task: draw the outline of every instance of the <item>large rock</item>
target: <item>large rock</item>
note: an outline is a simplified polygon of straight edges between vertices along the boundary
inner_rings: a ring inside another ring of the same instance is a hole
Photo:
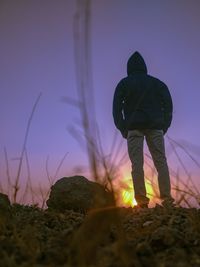
[[[0,206],[3,207],[10,207],[10,201],[7,195],[2,193],[0,193]]]
[[[0,214],[4,214],[6,212],[10,210],[11,204],[10,206],[10,201],[7,195],[2,193],[0,193]]]
[[[90,181],[82,176],[75,176],[71,177],[66,177],[62,178],[55,183],[51,188],[50,196],[47,201],[47,205],[49,209],[53,209],[58,211],[62,211],[70,209],[77,211],[86,212],[90,209],[103,207],[110,206],[114,204],[113,197],[111,193],[105,190],[103,186],[97,183]]]

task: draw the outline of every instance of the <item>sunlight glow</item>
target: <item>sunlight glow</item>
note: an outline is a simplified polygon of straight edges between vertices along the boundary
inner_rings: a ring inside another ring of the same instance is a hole
[[[146,180],[145,183],[146,190],[147,194],[147,197],[151,198],[150,199],[154,198],[154,192],[151,182]]]
[[[123,183],[121,187],[120,193],[121,197],[121,201],[123,206],[132,207],[137,206],[137,203],[134,197],[134,193],[133,186],[132,178],[131,177],[127,175],[128,176],[124,176],[122,183],[123,181]]]
[[[137,203],[134,197],[133,188],[132,190],[126,191],[127,190],[122,190],[122,198],[123,202],[126,206],[130,206],[133,207],[137,205]]]
[[[132,178],[127,177],[126,179],[126,176],[123,180],[124,186],[122,186],[120,194],[121,194],[121,198],[122,204],[123,206],[127,206],[132,207],[137,206],[137,203],[134,197],[134,192],[133,187]],[[149,201],[153,201],[155,196],[154,195],[154,191],[151,182],[147,180],[145,180],[145,185],[147,193],[147,197],[151,200]]]

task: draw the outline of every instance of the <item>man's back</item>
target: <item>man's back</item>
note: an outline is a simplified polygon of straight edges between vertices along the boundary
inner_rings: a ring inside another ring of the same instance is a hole
[[[127,130],[140,129],[162,129],[165,133],[171,123],[172,115],[172,103],[170,94],[168,89],[166,85],[158,79],[151,76],[147,74],[147,68],[145,63],[141,55],[136,51],[130,58],[127,65],[127,70],[128,76],[120,81],[115,91],[114,99],[113,104],[113,115],[116,127],[122,131],[126,129]],[[122,111],[123,109],[123,114],[121,115]]]

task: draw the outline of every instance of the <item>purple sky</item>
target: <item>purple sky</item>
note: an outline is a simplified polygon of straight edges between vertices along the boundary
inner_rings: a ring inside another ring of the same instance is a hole
[[[46,182],[45,161],[49,155],[49,168],[52,176],[64,153],[69,153],[57,178],[74,174],[74,168],[78,165],[87,165],[87,158],[77,142],[69,133],[67,129],[79,116],[78,110],[61,102],[61,97],[66,96],[76,98],[76,81],[74,61],[73,24],[73,16],[76,10],[76,1],[70,0],[20,0],[14,1],[0,0],[0,127],[0,180],[5,179],[5,166],[3,148],[7,148],[12,175],[16,174],[16,159],[20,155],[27,123],[34,102],[39,93],[42,92],[42,96],[33,119],[27,145],[32,176],[35,181]],[[92,0],[92,30],[91,34],[92,42],[92,60],[97,118],[105,150],[109,150],[115,130],[112,117],[112,100],[115,87],[119,80],[126,75],[126,63],[130,55],[136,50],[142,54],[148,67],[148,73],[164,81],[169,87],[174,103],[174,115],[172,125],[168,133],[170,137],[182,143],[198,160],[200,152],[199,140],[200,132],[199,120],[200,108],[199,102],[200,96],[200,81],[199,77],[200,61],[200,35],[199,31],[200,19],[200,2],[196,0],[188,1],[172,0],[164,1],[154,0],[150,1],[120,0]],[[197,174],[199,170],[183,155],[182,156],[188,167],[188,171]],[[173,155],[169,156],[169,162],[175,169],[181,167],[174,163]],[[170,145],[166,142],[166,150],[170,153]],[[124,149],[126,149],[126,143],[124,139]]]

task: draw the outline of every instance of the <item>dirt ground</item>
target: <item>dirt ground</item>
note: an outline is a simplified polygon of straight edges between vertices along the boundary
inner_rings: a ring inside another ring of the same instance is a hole
[[[127,208],[110,208],[99,210],[95,210],[86,214],[78,213],[70,210],[60,213],[44,210],[30,206],[14,205],[6,210],[1,210],[0,215],[0,266],[5,267],[10,267],[17,266],[24,267],[59,266],[74,267],[79,266],[124,267],[184,267],[189,266],[196,267],[200,266],[200,212],[198,209],[174,208],[164,208],[160,206],[151,209]]]

